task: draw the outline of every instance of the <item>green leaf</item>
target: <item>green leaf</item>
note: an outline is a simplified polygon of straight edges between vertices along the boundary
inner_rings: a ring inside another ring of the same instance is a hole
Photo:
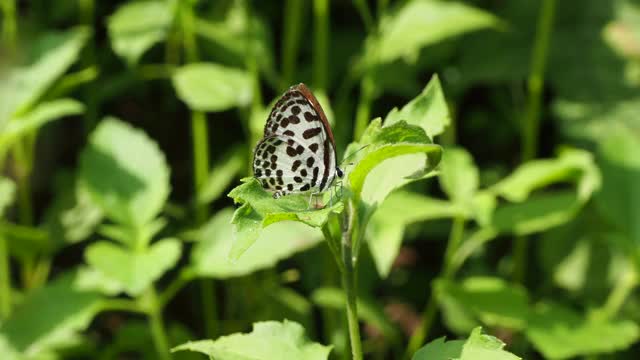
[[[603,176],[603,189],[595,196],[595,203],[601,215],[629,237],[636,248],[640,245],[640,223],[638,219],[640,215],[640,162],[637,156],[640,150],[640,142],[635,134],[622,130],[611,133],[602,139],[598,151],[598,156]]]
[[[437,280],[434,286],[439,303],[446,303],[445,310],[454,308],[469,313],[489,327],[498,327],[519,330],[525,328],[528,314],[528,297],[525,289],[516,285],[510,285],[500,278],[484,277],[469,277],[459,284],[448,280],[442,279]],[[471,329],[464,329],[465,333]]]
[[[143,54],[155,44],[162,41],[166,38],[174,19],[175,11],[170,1],[149,0],[147,1],[136,1],[127,3],[117,9],[115,13],[110,16],[107,21],[107,27],[111,43],[115,53],[126,60],[129,65],[135,65]]]
[[[432,341],[418,350],[411,359],[414,360],[445,360],[456,359],[460,357],[465,341],[461,340],[445,341],[445,336]]]
[[[219,197],[235,178],[246,166],[245,152],[239,148],[235,148],[221,158],[224,159],[221,164],[217,164],[211,171],[206,181],[198,193],[198,202],[201,204],[205,204],[211,202]]]
[[[12,205],[15,200],[16,187],[14,182],[9,178],[0,175],[0,217],[2,217],[6,211],[8,207]]]
[[[440,200],[414,193],[406,192],[400,190],[392,193],[380,206],[373,215],[367,228],[367,242],[380,277],[388,276],[391,267],[399,251],[406,226],[412,223],[436,219],[463,216],[462,209],[447,201]]]
[[[554,304],[539,304],[530,318],[529,325],[526,330],[526,335],[536,349],[549,359],[562,359],[585,355],[611,352],[626,349],[639,339],[640,332],[638,325],[629,320],[606,320],[593,316],[587,316],[575,312],[565,307]]]
[[[67,116],[81,114],[84,110],[84,105],[76,100],[70,99],[60,99],[42,103],[36,105],[34,109],[21,116],[16,117],[11,121],[7,125],[0,137],[0,146],[5,147],[11,145],[11,143],[51,121]]]
[[[465,343],[463,347],[462,354],[459,360],[519,360],[522,359],[504,350],[505,343],[493,336],[482,334],[481,328],[477,327],[472,332],[469,338]]]
[[[245,71],[212,63],[196,63],[183,66],[173,74],[173,84],[179,98],[183,101],[193,110],[217,112],[224,111],[237,106],[244,106],[250,103],[252,96],[252,82],[250,77]]]
[[[415,125],[422,127],[431,139],[443,133],[446,127],[450,125],[451,119],[447,103],[443,93],[439,78],[436,73],[431,79],[420,95],[416,97],[399,110],[396,108],[392,109],[385,118],[385,125],[390,125],[396,123],[401,120],[405,120],[408,124]]]
[[[43,287],[28,294],[7,320],[0,328],[0,343],[2,337],[16,351],[36,357],[40,354],[64,344],[77,337],[78,332],[86,329],[100,308],[100,297],[97,293],[89,292],[81,292],[73,287],[73,275],[68,273],[58,277]]]
[[[352,143],[347,150],[347,154],[352,153],[365,144],[369,145],[358,153],[355,166],[348,175],[349,188],[357,199],[362,199],[369,208],[374,208],[380,203],[394,190],[411,182],[424,177],[439,163],[442,151],[440,145],[432,144],[422,128],[400,121],[391,125],[382,127],[379,119],[375,119],[369,126],[363,135],[359,143]],[[393,162],[386,162],[394,157],[402,157]]]
[[[218,360],[279,359],[295,359],[316,360],[327,359],[332,347],[311,342],[304,338],[304,328],[297,323],[286,320],[282,323],[273,321],[254,323],[253,332],[246,334],[239,333],[221,337],[216,340],[204,340],[186,343],[172,349],[172,351],[181,351],[188,350],[202,353]]]
[[[373,326],[382,332],[383,335],[392,342],[398,340],[400,335],[395,327],[386,316],[381,305],[377,303],[374,299],[369,299],[360,295],[357,300],[358,314],[359,319]],[[317,305],[323,307],[341,311],[345,311],[346,298],[342,289],[325,287],[314,290],[311,296],[313,302]]]
[[[85,259],[90,266],[108,279],[119,282],[126,293],[132,296],[140,295],[144,291],[156,280],[160,278],[165,272],[173,267],[180,257],[181,249],[180,241],[176,239],[163,239],[153,244],[147,249],[130,250],[108,241],[103,241],[92,244],[85,250]]]
[[[233,243],[233,227],[231,223],[233,213],[232,209],[227,208],[219,212],[206,224],[200,229],[197,235],[197,243],[191,254],[191,265],[197,275],[218,278],[226,278],[246,275],[258,270],[273,267],[279,261],[287,258],[297,252],[302,251],[318,244],[322,239],[322,235],[319,231],[301,223],[291,222],[276,223],[262,230],[256,242],[237,260],[230,260],[228,256]]]
[[[107,217],[117,223],[133,228],[140,229],[149,224],[158,214],[164,205],[169,193],[169,170],[164,156],[157,144],[144,133],[117,119],[107,118],[101,122],[91,135],[88,146],[83,150],[80,160],[80,184],[87,189],[93,202],[100,207]]]
[[[462,148],[447,148],[444,157],[439,176],[439,180],[442,188],[449,198],[458,204],[465,207],[469,207],[479,185],[479,177],[478,170],[470,154]]]
[[[33,46],[34,50],[34,59],[28,66],[11,69],[0,83],[0,131],[3,131],[9,120],[16,115],[24,115],[45,93],[55,82],[77,59],[80,51],[86,42],[90,33],[88,29],[78,28],[62,33],[51,32],[36,41]]]
[[[342,202],[337,202],[331,206],[326,206],[321,209],[309,209],[308,196],[304,195],[291,195],[277,199],[273,199],[272,194],[264,190],[257,180],[253,178],[244,178],[241,184],[232,190],[228,195],[237,203],[243,204],[235,211],[232,221],[234,228],[235,238],[229,254],[231,260],[237,260],[257,240],[264,228],[277,222],[289,220],[301,222],[313,227],[320,227],[326,223],[331,213],[340,213],[343,208]]]
[[[589,198],[593,192],[600,187],[600,175],[591,154],[585,151],[574,149],[565,149],[557,158],[551,159],[529,161],[519,167],[510,175],[493,186],[491,190],[513,202],[522,202],[535,190],[558,182],[574,182],[579,184],[577,191],[580,197],[585,200]]]
[[[382,16],[378,38],[372,35],[368,40],[365,53],[363,57],[365,64],[387,63],[402,58],[411,62],[416,59],[420,49],[466,33],[492,27],[497,27],[501,25],[499,19],[487,12],[458,2],[431,0],[413,0],[407,2],[393,13]]]

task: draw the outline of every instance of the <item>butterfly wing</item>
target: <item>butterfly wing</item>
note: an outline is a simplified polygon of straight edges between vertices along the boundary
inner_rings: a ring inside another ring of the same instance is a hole
[[[275,198],[291,193],[298,193],[316,189],[320,181],[320,167],[314,166],[316,160],[312,153],[294,140],[280,135],[271,135],[260,141],[255,150],[253,167],[255,176],[261,183],[264,188],[274,192]]]
[[[308,88],[303,83],[290,88],[275,104],[265,126],[265,138],[269,136],[280,136],[290,146],[302,146],[308,154],[304,161],[313,165],[307,171],[311,173],[319,172],[319,180],[312,186],[312,190],[323,191],[331,184],[336,174],[336,156],[334,138],[329,125],[321,106]],[[287,153],[294,153],[288,149]]]

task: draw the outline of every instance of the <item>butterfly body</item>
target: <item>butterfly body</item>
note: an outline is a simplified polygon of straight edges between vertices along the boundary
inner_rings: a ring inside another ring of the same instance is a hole
[[[261,183],[264,188],[273,192],[273,197],[277,198],[292,193],[303,193],[307,192],[320,193],[329,188],[337,177],[342,177],[343,173],[337,164],[335,144],[332,132],[323,110],[316,98],[306,86],[302,83],[289,88],[275,104],[267,120],[264,130],[264,137],[256,146],[253,165],[254,175]]]

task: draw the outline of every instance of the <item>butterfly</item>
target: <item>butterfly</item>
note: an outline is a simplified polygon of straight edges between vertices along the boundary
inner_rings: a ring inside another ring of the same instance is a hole
[[[265,189],[273,192],[273,198],[277,199],[285,195],[309,192],[313,195],[321,193],[331,186],[336,178],[342,178],[345,173],[338,167],[334,137],[322,107],[306,85],[301,83],[289,88],[274,105],[267,120],[264,130],[264,137],[255,148],[253,165],[254,175]]]

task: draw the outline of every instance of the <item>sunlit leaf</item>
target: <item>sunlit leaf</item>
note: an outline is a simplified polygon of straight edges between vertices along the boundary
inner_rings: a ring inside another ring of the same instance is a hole
[[[15,183],[10,179],[3,176],[0,179],[0,217],[3,216],[8,207],[11,206],[15,199],[15,195],[16,189]]]
[[[530,318],[529,325],[526,329],[526,334],[537,350],[541,352],[546,358],[561,359],[592,354],[612,352],[625,349],[638,340],[640,334],[640,330],[636,324],[629,320],[606,320],[577,313],[565,307],[554,304],[539,304]]]
[[[24,354],[35,355],[51,350],[76,338],[78,332],[85,329],[99,310],[100,296],[94,292],[81,292],[73,287],[73,275],[68,273],[58,277],[42,288],[35,290],[26,297],[21,305],[15,309],[10,318],[0,326],[0,337],[4,337],[11,348]]]
[[[233,210],[228,208],[219,212],[206,224],[199,231],[197,238],[198,242],[192,252],[191,263],[195,273],[201,276],[220,278],[225,278],[245,275],[261,269],[273,267],[280,260],[287,258],[296,252],[304,250],[317,244],[322,240],[322,235],[319,230],[300,223],[287,221],[274,224],[263,229],[254,244],[237,260],[230,260],[228,255],[234,241],[232,220]]]
[[[479,327],[474,329],[463,347],[462,353],[459,360],[520,360],[521,358],[510,353],[503,349],[506,344],[499,339],[490,335],[482,334],[482,329]]]
[[[372,36],[368,41],[364,58],[366,62],[379,63],[389,62],[402,58],[412,61],[416,58],[420,49],[425,47],[462,34],[481,29],[500,26],[500,22],[498,18],[483,10],[458,2],[431,0],[413,0],[407,2],[398,9],[382,18],[378,38]]]
[[[474,195],[478,188],[479,182],[479,177],[478,170],[470,154],[462,148],[447,148],[443,160],[439,176],[439,180],[442,188],[449,198],[462,205],[470,206]]]
[[[152,0],[136,1],[127,3],[119,7],[114,14],[109,17],[107,23],[107,27],[112,46],[115,52],[126,60],[131,65],[135,65],[143,54],[155,44],[164,40],[168,33],[172,24],[174,16],[174,10],[170,1]]]
[[[234,228],[235,239],[228,255],[232,260],[236,260],[257,240],[264,228],[277,222],[289,220],[301,222],[313,227],[320,227],[326,223],[331,213],[341,213],[343,206],[342,202],[337,202],[331,206],[328,205],[321,209],[309,208],[308,195],[290,195],[275,200],[270,193],[264,190],[257,180],[253,178],[244,178],[242,184],[232,190],[229,195],[237,203],[243,204],[235,211],[232,221]]]
[[[331,347],[311,342],[305,338],[302,326],[294,322],[284,320],[282,323],[273,321],[254,323],[253,332],[246,334],[239,333],[221,337],[215,340],[204,340],[186,343],[172,349],[172,351],[181,351],[185,350],[199,352],[217,360],[278,359],[294,359],[319,360],[328,358]]]
[[[107,118],[101,122],[91,135],[88,146],[83,150],[80,160],[80,177],[82,185],[87,189],[93,202],[101,208],[108,218],[120,224],[136,228],[141,228],[150,223],[158,214],[164,205],[169,193],[169,170],[164,156],[157,144],[144,133],[117,119]]]
[[[162,276],[166,271],[173,267],[178,260],[181,252],[180,240],[174,239],[164,239],[154,243],[147,249],[128,249],[112,242],[103,241],[92,244],[85,250],[85,258],[88,264],[108,279],[119,282],[125,292],[132,296],[140,295],[144,291],[156,280]]]
[[[241,172],[246,166],[246,161],[244,151],[239,148],[235,148],[228,154],[223,156],[222,163],[214,166],[202,188],[198,193],[198,203],[208,203],[218,198],[235,178],[237,174]]]
[[[444,336],[428,343],[417,351],[412,358],[412,360],[443,360],[458,359],[462,353],[462,349],[465,343],[465,340],[459,340],[445,341]]]
[[[234,107],[247,105],[251,101],[252,93],[252,84],[250,76],[245,71],[212,63],[196,63],[183,66],[173,74],[173,84],[179,98],[183,101],[193,110],[217,112],[227,110]]]

